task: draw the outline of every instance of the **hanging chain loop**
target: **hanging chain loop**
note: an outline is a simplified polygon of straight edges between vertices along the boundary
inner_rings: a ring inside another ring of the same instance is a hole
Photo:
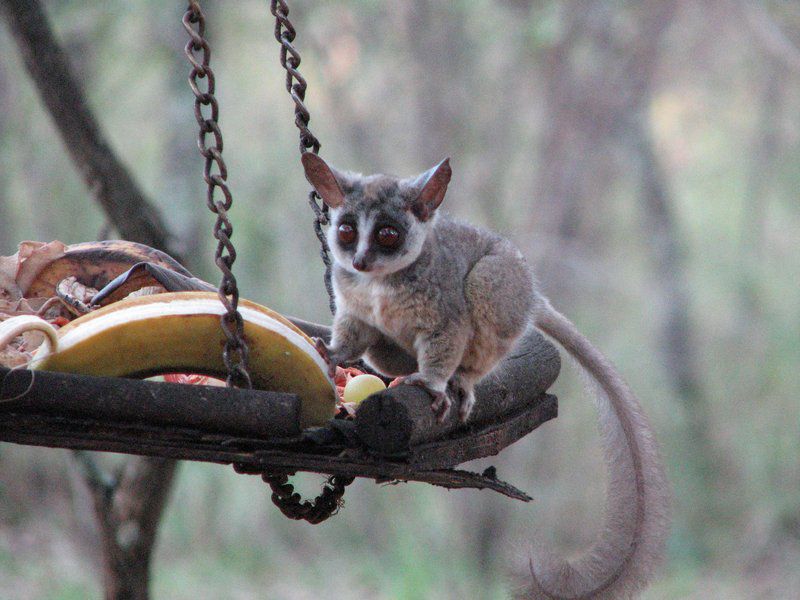
[[[274,36],[280,45],[280,63],[286,72],[286,87],[295,105],[295,124],[299,131],[300,153],[308,151],[318,154],[322,144],[309,128],[310,113],[304,102],[307,84],[305,79],[298,70],[302,58],[292,43],[296,36],[295,28],[288,18],[289,10],[286,0],[271,0],[271,12],[275,18]],[[335,313],[335,303],[331,280],[331,259],[323,227],[328,225],[328,209],[326,205],[319,205],[320,196],[313,189],[309,195],[309,204],[314,214],[314,230],[320,245],[320,256],[325,267],[324,281],[329,300],[330,313]]]
[[[221,325],[226,338],[222,356],[228,372],[227,385],[250,388],[252,384],[247,368],[248,347],[244,337],[244,322],[238,310],[239,292],[236,279],[232,272],[232,266],[236,258],[236,251],[231,240],[233,228],[228,216],[233,200],[227,181],[227,168],[222,157],[223,143],[222,134],[218,124],[219,108],[215,93],[215,76],[209,65],[211,53],[210,47],[205,37],[205,19],[198,2],[191,0],[183,19],[183,25],[190,38],[185,47],[185,53],[192,67],[189,76],[189,84],[195,97],[194,113],[199,127],[197,143],[201,155],[205,158],[204,179],[207,185],[207,206],[217,217],[212,233],[218,242],[215,254],[215,262],[222,274],[218,294],[226,312],[221,318]],[[212,138],[211,143],[206,139],[210,133]]]
[[[294,486],[288,482],[288,475],[275,475],[264,473],[261,478],[273,489],[272,501],[286,517],[295,520],[304,520],[312,524],[319,524],[337,513],[344,503],[343,497],[346,486],[354,482],[354,477],[348,476],[333,476],[329,477],[319,496],[312,501],[302,501],[300,494],[294,492]]]

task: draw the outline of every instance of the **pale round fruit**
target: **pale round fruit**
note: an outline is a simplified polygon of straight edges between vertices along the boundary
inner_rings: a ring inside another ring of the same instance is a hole
[[[345,386],[343,396],[343,402],[358,404],[370,395],[386,389],[386,386],[380,378],[371,374],[362,374],[351,379]]]

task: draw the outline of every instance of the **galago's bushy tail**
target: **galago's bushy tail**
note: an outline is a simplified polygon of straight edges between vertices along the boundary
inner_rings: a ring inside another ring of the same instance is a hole
[[[572,322],[552,308],[547,300],[541,299],[535,314],[535,325],[562,345],[588,373],[600,389],[596,396],[605,461],[609,473],[606,511],[603,529],[594,544],[580,556],[568,562],[545,551],[535,552],[531,562],[531,582],[520,597],[527,599],[619,599],[632,597],[651,580],[661,563],[669,527],[670,494],[657,442],[637,399],[614,367],[576,328]]]

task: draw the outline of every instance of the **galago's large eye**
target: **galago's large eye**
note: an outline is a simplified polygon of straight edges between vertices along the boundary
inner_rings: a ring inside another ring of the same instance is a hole
[[[357,237],[357,232],[356,228],[352,225],[347,223],[343,223],[338,226],[337,232],[339,241],[343,244],[349,245],[355,242]]]
[[[389,226],[379,228],[375,235],[376,242],[382,247],[393,248],[397,246],[400,240],[400,233],[396,228]]]

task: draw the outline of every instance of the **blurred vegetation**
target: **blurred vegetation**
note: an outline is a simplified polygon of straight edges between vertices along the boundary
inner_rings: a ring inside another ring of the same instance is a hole
[[[675,519],[665,577],[648,591],[646,598],[789,598],[800,591],[800,268],[800,7],[790,0],[626,1],[479,0],[454,2],[337,0],[323,3],[292,1],[312,120],[326,159],[343,168],[411,175],[451,155],[455,175],[445,204],[451,212],[511,237],[528,255],[546,292],[622,369],[658,427],[676,493]],[[341,515],[318,527],[286,521],[271,504],[266,485],[224,467],[183,464],[162,525],[154,566],[154,598],[495,598],[509,595],[509,570],[526,570],[527,544],[534,534],[568,551],[588,545],[601,515],[603,488],[595,415],[574,369],[567,367],[557,385],[561,416],[491,461],[502,476],[530,491],[536,500],[529,507],[486,492],[448,492],[418,484],[383,486],[360,480],[349,489]],[[329,318],[293,121],[266,1],[241,0],[206,6],[234,208],[236,267],[243,295],[288,313],[325,323]],[[210,213],[206,210],[180,21],[183,5],[156,1],[85,3],[51,0],[45,6],[112,144],[169,222],[198,275],[214,281]],[[87,493],[66,452],[0,445],[0,598],[75,599],[100,596],[96,534]],[[107,226],[68,157],[22,66],[8,29],[0,25],[0,254],[12,254],[19,240],[95,240]],[[313,494],[320,478],[303,475],[299,487]]]

